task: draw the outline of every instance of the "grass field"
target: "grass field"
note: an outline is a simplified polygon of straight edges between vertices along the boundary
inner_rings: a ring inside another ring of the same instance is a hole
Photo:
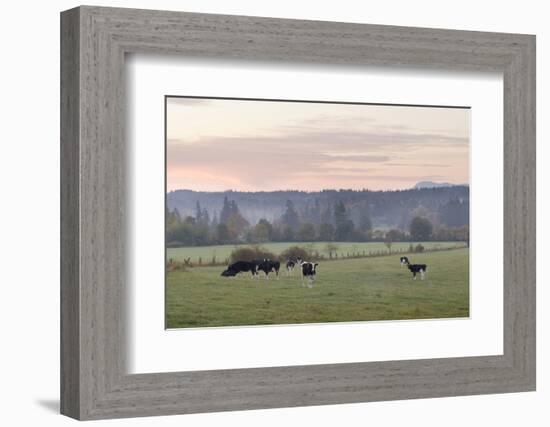
[[[210,262],[214,256],[218,262],[223,262],[236,247],[245,246],[250,245],[219,245],[215,246],[167,248],[167,259],[172,259],[176,261],[182,261],[190,256],[192,263],[198,263],[200,257],[203,263]],[[337,252],[339,257],[343,257],[354,252],[373,252],[380,251],[387,252],[388,250],[383,242],[333,242],[338,247]],[[310,249],[328,257],[328,253],[326,249],[327,242],[302,243],[302,242],[277,242],[260,244],[262,247],[279,255],[282,251],[291,246],[302,246]],[[466,245],[461,242],[421,242],[426,249],[439,248],[450,248],[463,247]],[[392,246],[392,251],[405,250],[409,248],[410,242],[395,242]]]
[[[413,281],[409,270],[399,264],[399,255],[365,258],[322,261],[318,268],[317,278],[312,288],[302,286],[299,273],[296,269],[293,276],[287,277],[281,268],[279,279],[252,279],[249,274],[233,278],[220,277],[223,267],[197,267],[184,271],[169,272],[167,276],[167,328],[281,324],[379,320],[469,317],[469,250],[464,248],[446,251],[408,255],[412,262],[428,264],[426,279]]]

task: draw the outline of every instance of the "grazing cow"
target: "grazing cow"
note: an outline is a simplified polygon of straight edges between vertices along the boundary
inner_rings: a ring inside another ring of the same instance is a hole
[[[257,266],[254,262],[244,261],[238,261],[228,266],[228,268],[221,273],[221,276],[228,277],[235,277],[238,273],[250,271],[253,278],[257,273]]]
[[[286,265],[287,275],[292,275],[293,270],[296,265],[297,264],[301,264],[302,260],[301,258],[291,258],[287,260]]]
[[[410,263],[407,257],[404,256],[400,258],[400,262],[402,265],[406,265],[413,275],[413,280],[416,280],[416,274],[420,272],[421,280],[424,280],[426,271],[427,269],[427,265],[425,264],[410,264]]]
[[[264,259],[257,267],[257,269],[262,271],[266,274],[266,279],[268,279],[268,274],[271,272],[275,272],[278,278],[278,276],[280,268],[280,262],[278,261],[273,261],[268,259]]]
[[[318,263],[306,262],[301,262],[302,274],[302,285],[304,285],[304,279],[308,278],[308,287],[312,287],[313,282],[315,278],[316,272],[316,268],[318,265]]]

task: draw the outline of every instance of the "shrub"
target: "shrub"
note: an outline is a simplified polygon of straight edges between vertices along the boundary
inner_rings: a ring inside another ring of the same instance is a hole
[[[257,245],[252,245],[254,246],[249,246],[236,248],[230,253],[229,263],[233,263],[237,261],[251,261],[257,259],[276,259],[277,257],[275,254]]]
[[[406,234],[402,231],[398,229],[391,229],[385,233],[385,241],[396,242],[398,242],[405,241],[407,238]]]
[[[177,271],[181,271],[184,272],[188,271],[187,268],[186,264],[183,262],[178,261],[171,258],[171,259],[168,260],[167,265],[167,272]]]
[[[423,245],[419,243],[419,244],[416,245],[414,249],[414,252],[420,253],[424,251],[425,249]]]
[[[300,258],[303,260],[313,260],[313,255],[310,251],[303,247],[297,246],[291,246],[282,252],[279,257],[280,261],[285,261],[289,259],[295,259]]]

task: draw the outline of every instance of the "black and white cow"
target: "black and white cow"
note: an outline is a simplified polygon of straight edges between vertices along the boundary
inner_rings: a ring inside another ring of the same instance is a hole
[[[261,264],[266,260],[262,259],[255,259],[250,262],[255,263],[256,269],[254,276],[259,279],[259,268],[260,264]]]
[[[291,258],[287,260],[286,265],[287,275],[291,276],[294,268],[295,268],[296,264],[301,264],[302,260],[301,258]]]
[[[251,272],[253,278],[257,273],[257,267],[256,263],[247,261],[238,261],[226,267],[228,268],[222,272],[220,276],[229,277],[234,277],[238,274],[242,272]]]
[[[270,272],[275,272],[277,277],[278,277],[280,268],[280,263],[279,261],[275,261],[268,259],[264,259],[257,267],[258,271],[262,271],[266,274],[266,279],[270,278],[268,276]]]
[[[424,280],[426,271],[427,269],[427,265],[425,264],[410,264],[409,259],[404,256],[400,258],[400,262],[402,265],[406,265],[413,275],[413,280],[416,280],[416,276],[418,272],[419,274],[420,272],[421,280]]]
[[[316,272],[316,267],[320,264],[311,262],[303,262],[305,261],[301,262],[302,274],[302,285],[304,285],[304,280],[307,279],[308,281],[308,287],[312,287],[313,282],[315,278]]]

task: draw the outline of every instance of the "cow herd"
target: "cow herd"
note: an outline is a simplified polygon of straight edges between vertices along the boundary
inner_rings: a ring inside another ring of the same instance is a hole
[[[274,273],[278,279],[281,262],[268,259],[259,259],[250,261],[237,261],[229,265],[221,274],[221,276],[228,277],[234,277],[241,273],[251,272],[252,278],[260,278],[260,272],[264,273],[266,279],[269,279],[269,274]],[[292,258],[287,260],[286,265],[287,276],[291,276],[295,267],[298,266],[301,268],[302,280],[302,286],[306,280],[310,288],[315,279],[318,263],[306,261],[300,258]],[[404,256],[400,258],[400,263],[406,266],[413,275],[413,280],[416,280],[416,275],[420,274],[422,280],[424,279],[427,268],[427,264],[411,264],[408,258]]]
[[[260,272],[264,273],[266,279],[269,279],[269,274],[274,273],[278,278],[281,265],[279,261],[267,259],[258,259],[260,260],[244,261],[237,261],[229,265],[221,274],[221,276],[228,277],[234,277],[241,273],[251,272],[252,278],[260,278]],[[288,276],[291,276],[295,267],[300,266],[302,274],[302,283],[307,280],[310,287],[315,279],[317,263],[305,261],[300,258],[292,258],[286,261],[286,271]]]

